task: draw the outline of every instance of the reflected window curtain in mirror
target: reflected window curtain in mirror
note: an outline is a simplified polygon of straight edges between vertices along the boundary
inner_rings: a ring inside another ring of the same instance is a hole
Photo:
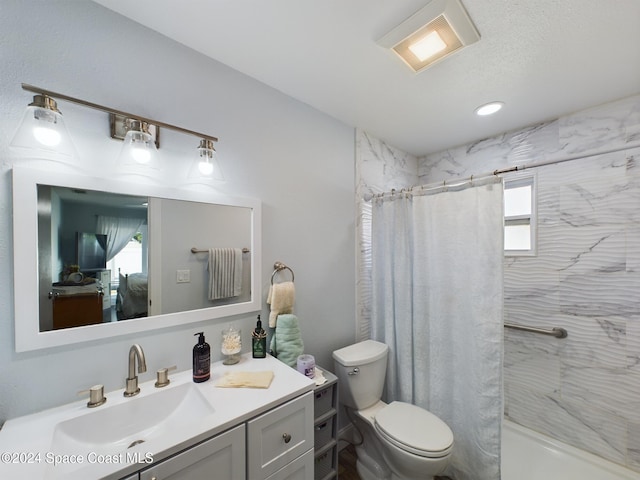
[[[125,247],[135,234],[139,232],[141,226],[143,225],[144,221],[136,218],[124,218],[105,216],[99,215],[97,221],[97,233],[107,234],[107,262],[113,259]]]

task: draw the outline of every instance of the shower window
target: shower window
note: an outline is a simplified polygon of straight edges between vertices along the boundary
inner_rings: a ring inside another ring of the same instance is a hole
[[[535,189],[534,174],[519,175],[505,178],[504,185],[504,247],[506,255],[535,255]]]

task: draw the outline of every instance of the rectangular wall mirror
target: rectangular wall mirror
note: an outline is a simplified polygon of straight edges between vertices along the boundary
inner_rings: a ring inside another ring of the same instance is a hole
[[[16,352],[93,340],[260,310],[260,202],[256,200],[130,183],[16,167],[13,172],[14,206],[14,279]]]

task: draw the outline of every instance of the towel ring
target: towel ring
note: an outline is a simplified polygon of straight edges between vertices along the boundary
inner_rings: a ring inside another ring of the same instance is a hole
[[[292,277],[291,281],[293,282],[295,277],[294,274],[293,270],[289,267],[281,262],[275,262],[274,265],[274,272],[272,273],[271,280],[271,285],[273,285],[276,274],[285,269],[290,271]]]

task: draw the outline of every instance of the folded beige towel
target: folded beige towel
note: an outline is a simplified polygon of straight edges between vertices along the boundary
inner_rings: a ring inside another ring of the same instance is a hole
[[[295,287],[293,282],[282,282],[282,283],[271,284],[268,295],[267,303],[271,305],[271,309],[269,319],[269,327],[276,328],[278,315],[283,314],[288,314],[293,313],[293,308],[295,301]]]
[[[255,372],[226,372],[216,385],[216,387],[229,388],[261,388],[265,389],[269,387],[274,376],[273,371],[259,371]]]

